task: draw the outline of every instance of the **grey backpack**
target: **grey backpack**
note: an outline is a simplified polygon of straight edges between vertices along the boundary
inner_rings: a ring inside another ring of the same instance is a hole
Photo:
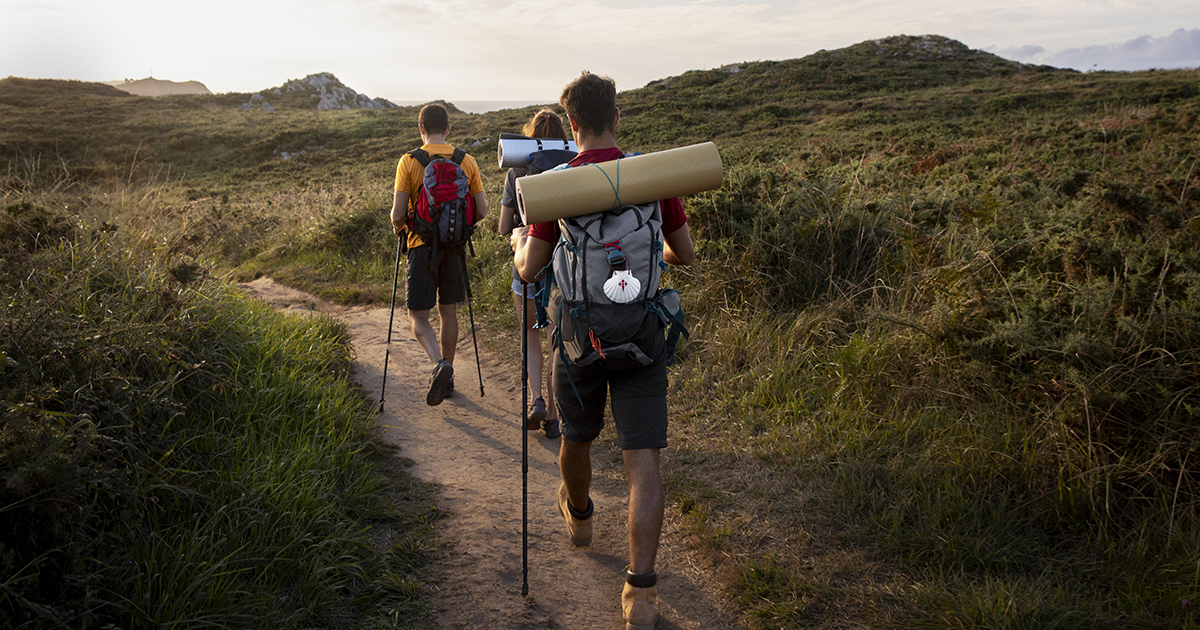
[[[610,370],[649,365],[667,353],[668,364],[672,363],[674,346],[680,334],[687,335],[678,293],[672,289],[660,290],[659,281],[664,268],[661,209],[658,202],[639,205],[626,205],[617,209],[559,220],[561,237],[555,247],[552,264],[554,283],[550,300],[550,315],[558,327],[558,339],[566,356],[576,366],[596,365]],[[669,327],[672,333],[666,339],[663,334]]]

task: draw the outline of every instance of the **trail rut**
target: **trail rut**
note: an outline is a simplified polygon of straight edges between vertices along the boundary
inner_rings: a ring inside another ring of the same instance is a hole
[[[432,365],[412,336],[403,310],[397,309],[392,338],[384,409],[375,420],[381,437],[414,463],[409,472],[440,487],[437,503],[448,515],[438,522],[442,550],[430,579],[436,629],[530,629],[623,630],[619,601],[628,555],[626,526],[627,488],[619,450],[602,436],[593,447],[594,540],[588,548],[571,546],[555,506],[559,439],[548,439],[540,432],[529,432],[528,517],[529,596],[522,597],[522,478],[521,383],[517,331],[512,331],[513,358],[496,356],[479,344],[485,396],[481,396],[469,326],[463,316],[455,367],[456,395],[433,408],[424,403]],[[659,630],[745,627],[722,604],[712,582],[681,540],[677,518],[668,505],[658,564],[660,599]],[[388,308],[345,307],[328,303],[264,277],[242,286],[249,294],[282,310],[326,312],[347,322],[357,358],[352,370],[355,379],[372,400],[379,400],[389,316]]]

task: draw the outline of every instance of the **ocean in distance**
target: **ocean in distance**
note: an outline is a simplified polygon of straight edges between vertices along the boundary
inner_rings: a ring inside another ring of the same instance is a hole
[[[478,114],[506,109],[518,109],[533,105],[550,104],[550,101],[542,102],[523,100],[464,100],[458,101],[450,100],[453,105],[464,112]],[[422,105],[431,101],[425,100],[421,101],[409,100],[392,100],[396,105],[405,106],[413,106]]]

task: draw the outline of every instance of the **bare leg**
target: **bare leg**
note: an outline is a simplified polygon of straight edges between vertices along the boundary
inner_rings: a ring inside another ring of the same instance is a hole
[[[553,345],[553,333],[555,328],[552,322],[544,329],[547,345],[545,372],[545,399],[547,406],[549,417],[556,418],[558,414],[555,405],[555,398],[554,389],[552,383],[552,363],[555,359],[555,353]],[[541,355],[539,341],[539,356]]]
[[[430,310],[423,310],[419,311],[409,310],[409,315],[412,332],[419,344],[425,351],[432,363],[437,364],[443,357],[438,345],[437,336],[430,322]]]
[[[587,509],[589,498],[591,477],[592,473],[590,454],[591,443],[577,443],[563,438],[561,442],[559,460],[560,471],[567,490],[568,498],[572,507],[581,512]]]
[[[630,488],[628,527],[630,539],[630,571],[636,575],[654,572],[658,546],[663,522],[664,500],[659,464],[660,460],[659,448],[658,449],[628,450],[623,452],[626,473]]]
[[[441,354],[444,359],[453,364],[456,352],[459,331],[456,313],[456,304],[438,304],[440,323]]]
[[[531,392],[531,401],[542,396],[542,380],[543,366],[538,331],[532,328],[536,323],[536,314],[532,300],[527,300],[514,292],[514,307],[519,318],[524,317],[522,321],[526,322],[528,333],[525,349],[525,356],[528,374],[528,380]],[[526,309],[522,315],[522,307]]]

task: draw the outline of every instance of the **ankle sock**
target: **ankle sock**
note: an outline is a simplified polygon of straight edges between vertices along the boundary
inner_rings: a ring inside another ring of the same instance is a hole
[[[639,588],[647,588],[656,586],[657,582],[657,573],[653,572],[642,574],[635,574],[627,569],[626,574],[626,582],[631,586]]]
[[[568,510],[572,517],[578,520],[588,520],[592,515],[594,506],[592,501],[589,496],[588,505],[585,511],[581,512],[576,510],[570,503],[569,499],[566,501]]]

